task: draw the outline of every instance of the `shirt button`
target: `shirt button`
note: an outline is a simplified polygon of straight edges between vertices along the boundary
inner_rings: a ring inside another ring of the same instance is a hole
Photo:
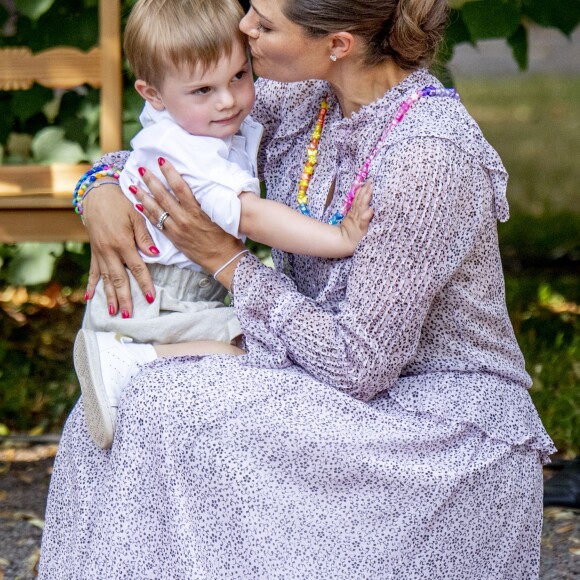
[[[205,288],[210,285],[211,282],[210,281],[208,278],[204,278],[199,281],[199,287],[201,288]]]

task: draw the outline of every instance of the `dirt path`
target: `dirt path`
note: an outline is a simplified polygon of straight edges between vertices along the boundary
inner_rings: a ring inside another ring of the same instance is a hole
[[[0,580],[27,580],[35,578],[39,555],[46,499],[56,445],[39,445],[34,447],[15,449],[0,448]],[[541,580],[564,580],[580,578],[580,510],[548,508],[544,512],[544,522],[541,553]]]

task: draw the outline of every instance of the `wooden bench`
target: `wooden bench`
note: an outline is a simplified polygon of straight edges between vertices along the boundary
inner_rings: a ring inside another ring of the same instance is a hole
[[[102,152],[119,151],[122,146],[122,83],[120,9],[120,0],[99,0],[99,45],[86,53],[70,47],[55,47],[33,55],[27,47],[13,47],[0,49],[0,90],[20,90],[30,88],[34,82],[51,89],[70,89],[86,84],[100,89],[100,144]],[[72,192],[78,179],[90,166],[86,164],[65,164],[29,165],[0,165],[0,243],[11,243],[29,241],[87,241],[87,236],[79,216],[75,214],[72,205]]]

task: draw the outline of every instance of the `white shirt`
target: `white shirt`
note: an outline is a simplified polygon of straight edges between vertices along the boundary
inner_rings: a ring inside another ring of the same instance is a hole
[[[152,172],[167,185],[158,165],[157,158],[161,156],[168,160],[185,179],[202,208],[215,223],[234,236],[239,237],[239,228],[241,205],[238,195],[246,190],[260,196],[260,190],[256,166],[257,153],[262,133],[262,126],[248,117],[243,122],[238,133],[226,139],[192,135],[183,129],[175,122],[167,111],[157,111],[147,102],[139,118],[143,128],[131,141],[132,151],[121,174],[120,185],[127,198],[135,205],[137,199],[128,189],[131,184],[147,189],[138,172],[140,166]],[[147,222],[149,232],[160,253],[154,257],[142,255],[145,262],[177,266],[198,271],[202,269],[172,245],[169,239],[151,223]]]

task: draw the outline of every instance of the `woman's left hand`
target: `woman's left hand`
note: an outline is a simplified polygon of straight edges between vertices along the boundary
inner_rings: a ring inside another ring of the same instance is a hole
[[[212,275],[230,259],[245,248],[243,242],[227,233],[209,219],[194,196],[188,185],[167,160],[159,157],[159,165],[171,189],[171,193],[146,167],[142,177],[152,195],[137,188],[136,196],[143,207],[143,214],[155,226],[161,217],[166,211],[169,215],[164,221],[162,231],[178,249]],[[222,271],[219,281],[226,287],[230,287],[237,261],[233,261],[231,266]]]

